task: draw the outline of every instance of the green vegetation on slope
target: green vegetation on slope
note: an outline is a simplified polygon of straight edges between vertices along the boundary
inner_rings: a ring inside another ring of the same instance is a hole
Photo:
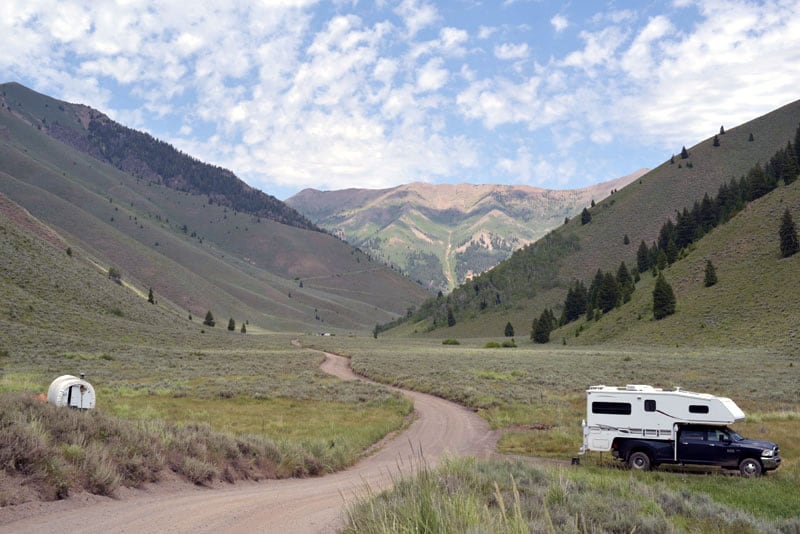
[[[364,450],[402,424],[411,404],[381,387],[357,382],[343,382],[320,371],[320,354],[290,346],[290,337],[245,334],[204,326],[155,296],[156,305],[148,302],[146,291],[136,291],[123,276],[121,285],[108,278],[108,269],[94,264],[80,246],[68,247],[61,237],[0,196],[0,359],[0,460],[6,468],[0,478],[0,501],[5,505],[33,499],[60,498],[77,489],[111,495],[119,485],[132,486],[161,479],[170,470],[193,482],[318,474],[340,469],[355,462]],[[57,375],[85,373],[97,392],[97,410],[88,414],[56,409],[31,398],[44,393]]]
[[[170,304],[201,318],[209,308],[220,317],[229,317],[269,331],[367,330],[378,320],[384,322],[404,313],[427,295],[423,289],[330,235],[293,227],[220,205],[212,197],[174,190],[151,180],[136,178],[73,149],[20,120],[16,110],[0,109],[0,191],[56,230],[74,248],[79,248],[100,264],[117,266],[125,279],[145,291],[152,287],[163,304]]]
[[[552,307],[557,310],[573,280],[587,280],[598,270],[615,271],[622,261],[636,265],[636,243],[655,241],[664,222],[675,213],[714,193],[733,176],[743,176],[759,162],[766,163],[794,137],[800,117],[800,102],[796,102],[741,126],[728,130],[716,148],[710,139],[691,148],[687,160],[692,166],[667,162],[590,209],[591,221],[585,224],[575,218],[541,240],[518,251],[503,264],[456,289],[444,301],[432,299],[421,306],[420,312],[411,319],[413,326],[400,327],[398,333],[426,332],[447,325],[440,320],[448,308],[454,312],[456,328],[448,331],[448,336],[490,335],[502,331],[502,326],[510,318],[514,324],[528,323],[545,308]]]

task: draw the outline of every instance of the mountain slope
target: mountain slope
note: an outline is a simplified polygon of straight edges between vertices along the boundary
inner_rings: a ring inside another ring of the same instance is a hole
[[[614,272],[623,260],[631,267],[636,264],[636,251],[641,240],[649,244],[655,240],[662,225],[678,211],[702,199],[705,192],[714,197],[722,183],[746,174],[758,162],[765,163],[794,137],[800,118],[800,100],[719,135],[720,146],[714,146],[712,137],[690,148],[688,159],[675,158],[674,163],[668,161],[590,209],[592,221],[584,226],[577,217],[535,243],[519,251],[493,270],[458,288],[446,299],[430,300],[423,305],[414,329],[424,331],[443,324],[448,307],[454,310],[458,323],[447,335],[500,335],[509,320],[526,335],[533,318],[538,316],[545,307],[554,307],[558,316],[569,282],[574,279],[589,281],[597,269]]]
[[[642,170],[619,179],[578,190],[555,191],[523,186],[481,185],[460,184],[456,185],[415,183],[382,190],[351,189],[325,192],[308,188],[285,201],[315,222],[373,256],[397,266],[410,277],[433,289],[450,290],[463,281],[491,268],[521,247],[536,240],[549,230],[576,214],[592,200],[598,200],[636,179],[646,171]]]
[[[0,84],[0,103],[21,119],[52,137],[138,178],[184,192],[207,195],[209,199],[223,206],[305,229],[319,229],[297,212],[275,198],[251,187],[239,179],[229,170],[204,163],[175,149],[170,145],[147,134],[126,127],[113,121],[102,113],[87,106],[60,101],[33,91],[17,83]]]
[[[170,188],[151,180],[132,176],[46,135],[43,128],[22,119],[29,103],[7,101],[0,113],[0,192],[55,230],[71,246],[80,248],[106,269],[112,264],[122,271],[124,279],[145,293],[151,286],[162,301],[169,301],[184,312],[201,317],[210,309],[220,321],[229,317],[269,330],[369,329],[376,323],[404,313],[427,295],[423,289],[335,238],[320,232],[291,226],[221,205],[216,198]],[[50,99],[39,105],[39,109],[51,109]]]

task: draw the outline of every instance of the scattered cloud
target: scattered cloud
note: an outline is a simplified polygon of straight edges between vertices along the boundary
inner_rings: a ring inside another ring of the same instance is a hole
[[[564,31],[569,25],[568,19],[564,16],[559,14],[552,17],[550,20],[551,25],[552,25],[557,33]]]
[[[589,3],[564,4],[555,15],[548,3],[508,0],[494,10],[487,4],[454,17],[452,5],[425,0],[365,3],[354,0],[285,0],[257,3],[238,0],[223,4],[136,1],[111,3],[73,0],[5,0],[0,6],[0,81],[16,80],[65,100],[88,104],[133,127],[147,130],[199,158],[229,167],[256,186],[290,192],[301,187],[384,187],[410,181],[495,181],[578,186],[630,172],[628,153],[688,146],[714,133],[720,124],[730,127],[797,99],[800,76],[800,4],[786,0],[704,0],[603,11]],[[538,31],[519,22],[520,12],[550,25],[554,31]],[[594,176],[599,167],[618,170],[616,175]]]
[[[517,60],[526,58],[529,53],[529,47],[527,43],[520,43],[516,44],[508,43],[503,43],[494,47],[494,53],[497,58],[503,60]]]

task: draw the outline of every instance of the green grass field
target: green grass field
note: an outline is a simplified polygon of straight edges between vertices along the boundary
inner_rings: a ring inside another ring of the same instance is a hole
[[[514,349],[484,349],[486,339],[461,339],[459,346],[444,346],[437,340],[348,338],[317,341],[321,347],[350,356],[355,370],[379,381],[433,393],[477,409],[493,428],[503,430],[498,452],[568,461],[581,446],[581,421],[585,416],[585,388],[594,384],[619,385],[635,383],[713,393],[733,398],[747,414],[747,420],[734,426],[743,436],[773,440],[782,447],[783,465],[762,480],[753,481],[713,472],[677,471],[667,468],[640,476],[618,469],[618,463],[607,456],[592,453],[583,462],[589,475],[578,475],[595,484],[607,477],[620,483],[664,487],[679,494],[685,490],[758,519],[790,519],[798,516],[800,497],[794,489],[800,482],[800,368],[796,355],[752,349],[676,349],[652,347],[538,347],[526,341]]]

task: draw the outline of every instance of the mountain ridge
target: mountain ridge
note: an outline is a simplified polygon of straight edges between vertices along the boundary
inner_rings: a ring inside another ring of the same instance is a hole
[[[450,290],[465,279],[486,270],[506,257],[515,250],[531,242],[579,211],[593,200],[600,200],[613,191],[636,179],[644,173],[643,169],[624,177],[576,190],[552,190],[524,185],[476,184],[433,184],[418,182],[377,190],[353,188],[335,191],[303,190],[285,201],[317,224],[368,253],[398,267],[412,278],[432,289]]]

